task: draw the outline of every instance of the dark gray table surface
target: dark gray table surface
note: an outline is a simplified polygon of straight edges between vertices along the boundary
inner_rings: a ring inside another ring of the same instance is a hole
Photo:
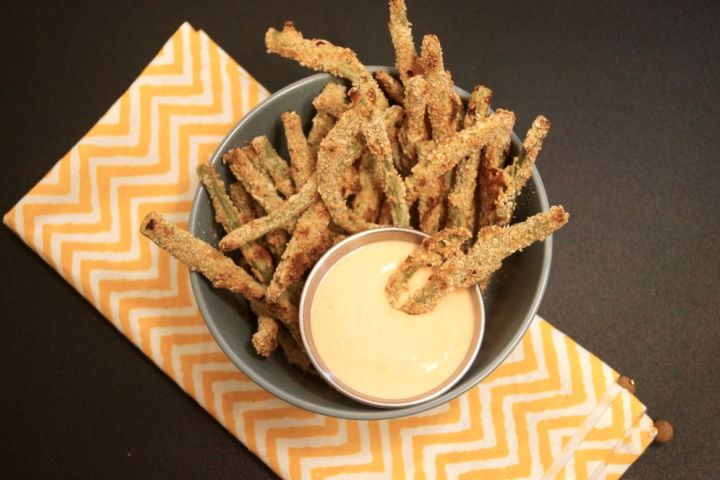
[[[637,380],[638,394],[653,417],[668,418],[676,428],[676,440],[662,447],[651,447],[630,470],[626,478],[713,478],[719,449],[718,386],[720,326],[719,271],[720,160],[717,140],[720,123],[720,10],[715,2],[546,2],[437,2],[408,0],[416,36],[435,32],[444,44],[447,65],[459,85],[467,89],[480,82],[495,90],[494,105],[515,110],[521,132],[538,112],[550,118],[554,125],[538,164],[552,203],[562,203],[572,214],[571,223],[556,236],[552,273],[540,314],[614,367]],[[0,464],[3,478],[274,478],[274,474],[187,396],[9,230],[0,228],[2,258],[0,336]],[[304,33],[353,47],[367,64],[392,64],[384,2],[201,2],[77,2],[60,5],[20,4],[5,8],[2,17],[2,159],[0,212],[9,210],[118,98],[177,27],[186,20],[204,31],[272,91],[308,73],[291,62],[267,55],[262,42],[264,30],[291,18]]]

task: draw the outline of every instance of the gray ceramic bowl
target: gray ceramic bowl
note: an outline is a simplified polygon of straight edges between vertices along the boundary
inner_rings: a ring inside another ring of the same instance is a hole
[[[548,277],[551,259],[552,237],[510,257],[495,276],[485,296],[486,327],[480,352],[465,376],[450,390],[428,402],[398,409],[382,409],[356,402],[338,392],[321,379],[306,375],[286,364],[280,353],[264,360],[255,353],[250,341],[255,325],[254,318],[243,299],[228,292],[215,289],[199,274],[191,273],[191,285],[200,310],[211,332],[231,361],[254,382],[276,396],[300,408],[330,416],[352,419],[385,419],[411,415],[442,404],[467,391],[491,373],[506,357],[518,343],[530,324],[539,306]],[[312,100],[328,82],[339,81],[326,74],[316,74],[298,81],[278,91],[245,116],[221,143],[211,160],[223,180],[231,182],[232,176],[222,163],[222,155],[231,148],[243,146],[255,136],[266,135],[284,157],[289,158],[279,116],[284,111],[295,110],[302,116],[307,132],[313,112]],[[206,193],[200,188],[195,196],[189,221],[189,232],[213,245],[217,245],[223,231],[214,221],[211,204]],[[515,216],[515,222],[549,208],[546,194],[538,172],[534,169],[532,178],[521,194]],[[521,147],[520,139],[513,134],[512,143],[513,154]],[[468,92],[457,90],[465,100]]]

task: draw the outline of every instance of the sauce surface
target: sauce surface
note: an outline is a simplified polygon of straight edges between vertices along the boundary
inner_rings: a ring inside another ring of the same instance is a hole
[[[364,395],[390,400],[405,399],[426,393],[440,385],[454,373],[465,358],[472,341],[476,320],[474,292],[469,289],[457,290],[441,300],[433,311],[420,315],[410,315],[392,308],[384,293],[385,285],[391,273],[416,247],[414,243],[397,240],[387,240],[368,244],[349,253],[340,259],[326,272],[315,292],[310,311],[310,328],[318,355],[332,373],[345,385]],[[430,273],[420,271],[410,281],[410,291],[422,285]]]

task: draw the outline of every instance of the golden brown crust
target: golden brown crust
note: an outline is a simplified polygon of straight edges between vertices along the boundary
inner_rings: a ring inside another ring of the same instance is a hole
[[[406,87],[406,93],[404,105],[405,113],[405,121],[400,131],[399,140],[402,148],[404,159],[402,172],[407,176],[417,161],[417,149],[419,145],[429,139],[429,133],[426,122],[426,96],[427,86],[423,76],[416,76],[409,80]]]
[[[291,175],[297,188],[301,188],[315,171],[315,156],[303,132],[301,118],[297,112],[291,111],[282,113],[281,117],[287,142],[288,150],[291,159],[290,166]]]
[[[404,111],[402,107],[398,105],[393,105],[385,110],[384,115],[384,123],[388,139],[389,140],[392,153],[393,163],[397,172],[403,175],[405,167],[402,150],[400,143],[400,129],[404,121]]]
[[[454,89],[450,73],[445,70],[442,51],[439,40],[436,35],[427,35],[423,38],[419,62],[427,87],[427,111],[429,122],[431,126],[431,137],[436,146],[443,140],[452,136],[456,131],[462,115],[462,102]],[[446,207],[445,198],[451,187],[454,166],[444,173],[428,180],[429,184],[419,195],[420,229],[426,233],[433,234],[439,230],[446,214]]]
[[[505,137],[510,135],[515,119],[514,113],[499,108],[494,114],[470,127],[464,129],[441,142],[421,161],[413,168],[411,176],[405,179],[408,190],[408,198],[413,199],[417,198],[419,191],[424,188],[434,179],[438,178],[454,168],[460,160],[476,151],[497,137]]]
[[[210,197],[215,213],[216,222],[220,223],[228,233],[246,223],[240,220],[248,221],[246,215],[241,214],[225,191],[224,184],[211,164],[201,164],[197,170],[199,177]],[[274,267],[271,254],[266,248],[256,242],[250,242],[242,247],[241,252],[248,264],[254,277],[261,282],[267,284],[272,277]]]
[[[478,217],[483,218],[482,208],[492,209],[497,195],[488,188],[493,172],[488,171],[484,159],[484,151],[477,150],[460,161],[455,169],[453,189],[448,196],[448,226],[462,226],[474,232]],[[465,128],[471,127],[488,116],[492,94],[491,90],[481,85],[476,85],[473,90],[469,99],[467,111],[464,117],[463,124]]]
[[[230,185],[229,191],[231,199],[241,216],[241,224],[243,225],[253,220],[259,216],[266,216],[265,210],[255,202],[238,181]],[[268,248],[272,254],[273,259],[279,259],[284,251],[288,238],[287,232],[281,229],[277,229],[267,233],[264,238]]]
[[[512,164],[504,169],[504,175],[506,179],[506,186],[500,193],[495,201],[496,223],[500,225],[509,225],[520,193],[532,173],[532,169],[550,128],[550,122],[542,114],[535,119],[528,132],[524,141],[522,150],[519,155],[514,158]]]
[[[345,111],[349,105],[347,99],[347,87],[341,83],[329,82],[312,102],[312,103],[318,113],[325,113],[329,115],[334,119],[338,119]]]
[[[194,237],[188,232],[170,223],[159,214],[155,212],[149,212],[144,218],[141,225],[141,233],[182,262],[191,270],[200,272],[212,282],[213,286],[226,289],[241,294],[249,299],[260,300],[265,296],[265,287],[254,279],[246,272],[229,258],[208,244]]]
[[[464,103],[458,92],[454,90],[452,80],[450,84],[452,91],[451,98],[452,108],[452,112],[454,112],[454,116],[451,119],[451,125],[454,131],[459,131],[464,127],[463,122],[466,115]],[[448,76],[451,77],[449,70],[448,72]]]
[[[475,197],[481,152],[477,151],[466,157],[459,162],[455,169],[453,181],[453,186],[447,198],[447,227],[463,227],[473,232],[475,227],[475,220],[476,214],[475,203]]]
[[[269,53],[274,53],[286,58],[294,60],[304,66],[320,71],[327,72],[339,77],[348,79],[361,93],[364,99],[372,102],[382,108],[387,108],[387,102],[379,87],[372,76],[358,59],[354,51],[348,48],[336,46],[326,40],[320,39],[305,39],[301,33],[295,29],[291,22],[286,22],[281,32],[271,28],[266,32],[265,41]]]
[[[318,201],[301,216],[297,223],[291,238],[281,260],[278,265],[270,285],[267,291],[267,297],[272,300],[279,297],[311,267],[335,242],[337,235],[329,230],[330,216],[323,203]]]
[[[389,4],[389,19],[388,26],[395,52],[396,60],[395,65],[399,73],[402,83],[407,86],[408,80],[418,73],[417,56],[412,35],[411,24],[408,20],[407,15],[407,9],[404,0],[391,0]]]
[[[478,229],[489,226],[498,224],[496,205],[497,200],[502,192],[507,186],[507,179],[504,171],[490,166],[490,160],[484,155],[482,155],[478,180],[480,187],[480,202],[478,216]]]
[[[299,321],[297,303],[288,295],[284,295],[279,298],[272,301],[266,298],[262,300],[248,300],[252,310],[257,316],[267,316],[281,322],[285,328],[297,342],[301,344],[302,340],[299,328]]]
[[[259,238],[273,230],[293,224],[300,216],[317,198],[317,181],[314,174],[297,194],[293,195],[275,211],[263,217],[258,218],[234,230],[221,239],[219,246],[222,251],[227,252],[237,249],[250,242]]]
[[[406,290],[409,281],[418,270],[423,267],[437,267],[450,259],[463,254],[462,247],[473,235],[465,228],[447,228],[429,237],[424,239],[421,245],[412,252],[392,273],[385,287],[385,293],[392,306],[399,309],[402,305],[401,296]]]
[[[406,189],[402,179],[395,168],[393,160],[392,148],[389,142],[383,116],[376,114],[363,121],[363,132],[369,149],[375,159],[375,169],[387,199],[389,201],[394,225],[401,226],[409,226],[410,222],[409,210],[406,201]]]
[[[418,192],[418,225],[420,230],[426,233],[431,234],[435,233],[438,229],[444,206],[442,200],[443,184],[438,177],[424,184],[421,192]],[[416,165],[425,163],[429,155],[436,147],[436,143],[432,140],[427,140],[416,145],[417,159]],[[413,197],[408,194],[409,201],[413,201]],[[404,178],[407,184],[408,177]]]
[[[451,136],[455,133],[457,125],[456,120],[460,103],[454,94],[453,82],[449,73],[444,68],[443,55],[439,40],[436,35],[427,35],[423,38],[420,61],[427,86],[427,109],[432,131],[431,138],[436,141],[440,141]]]
[[[230,184],[229,189],[229,196],[238,213],[238,219],[241,225],[247,223],[257,217],[256,216],[252,203],[252,199],[239,181],[237,181]]]
[[[382,70],[378,70],[372,74],[387,97],[394,102],[398,104],[403,104],[404,100],[404,88],[402,83],[401,83],[386,71]]]
[[[419,227],[422,232],[433,235],[439,230],[446,216],[446,193],[449,189],[452,176],[452,172],[447,172],[440,177],[432,180],[422,192],[419,196],[418,210],[419,218]]]
[[[561,206],[553,206],[549,211],[537,214],[520,223],[505,227],[494,226],[486,227],[479,232],[477,241],[465,255],[453,257],[439,267],[424,286],[412,295],[411,299],[402,306],[402,310],[411,314],[420,314],[432,310],[440,299],[457,288],[468,287],[480,282],[487,278],[495,271],[500,268],[502,260],[515,252],[523,249],[537,241],[542,241],[553,232],[567,223],[569,216]]]
[[[336,76],[349,79],[354,83],[363,81],[368,74],[365,68],[358,59],[354,51],[348,48],[336,46],[326,40],[320,39],[305,39],[302,34],[295,27],[292,22],[286,21],[281,31],[271,28],[266,32],[265,41],[268,53],[273,53],[295,61],[304,66],[315,70],[327,72]]]
[[[469,127],[475,124],[479,120],[487,116],[489,113],[490,104],[492,99],[492,91],[488,88],[482,85],[476,85],[473,90],[469,99],[466,114],[464,118],[464,127]]]
[[[263,171],[256,167],[251,159],[243,149],[239,148],[235,148],[223,155],[223,162],[229,166],[231,171],[249,194],[269,213],[277,210],[283,204],[283,200],[277,192],[274,184],[271,178]]]
[[[334,222],[339,226],[350,232],[357,232],[371,228],[375,225],[365,221],[349,209],[346,202],[343,178],[351,168],[353,163],[361,154],[363,147],[360,140],[362,124],[362,117],[357,109],[352,107],[341,116],[336,125],[322,141],[319,148],[317,161],[318,191]]]
[[[313,117],[311,128],[308,134],[308,142],[313,153],[316,156],[321,142],[327,135],[334,126],[336,122],[335,118],[330,115],[329,113],[319,112]]]
[[[278,340],[279,326],[273,318],[267,316],[261,315],[258,318],[258,326],[256,331],[252,337],[252,344],[258,354],[265,357],[270,356],[276,349],[278,345]]]
[[[295,193],[295,188],[290,173],[288,162],[279,155],[270,142],[266,135],[262,135],[252,139],[251,144],[257,155],[256,160],[256,164],[260,165],[271,178],[277,190],[287,199]]]
[[[358,168],[359,191],[354,197],[352,206],[354,214],[368,223],[375,223],[378,216],[383,196],[382,187],[375,172],[375,160],[372,154],[368,150],[364,150]]]
[[[313,117],[311,129],[308,135],[308,142],[313,153],[316,157],[320,143],[333,127],[337,119],[348,108],[347,95],[347,88],[341,84],[330,82],[323,89],[320,93],[313,101],[313,105],[316,109],[316,115]]]

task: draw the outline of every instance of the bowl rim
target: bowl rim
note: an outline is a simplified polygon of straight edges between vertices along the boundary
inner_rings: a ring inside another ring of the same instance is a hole
[[[472,374],[468,382],[468,372],[450,389],[443,394],[428,401],[410,406],[388,409],[363,405],[369,410],[343,410],[337,407],[326,407],[317,405],[297,396],[291,391],[280,388],[253,370],[245,367],[245,362],[230,346],[209,314],[208,304],[200,291],[200,284],[204,281],[202,275],[196,272],[190,272],[191,288],[199,310],[211,334],[222,350],[236,367],[254,383],[275,396],[297,407],[315,413],[337,418],[356,420],[377,420],[399,418],[416,414],[440,406],[465,393],[490,375],[510,354],[520,342],[536,315],[547,285],[552,259],[553,236],[549,235],[540,245],[544,248],[539,280],[527,313],[520,326],[506,346],[482,369]],[[263,100],[245,115],[240,120],[225,136],[208,160],[213,164],[225,153],[228,145],[240,129],[252,122],[259,112],[275,98],[286,95],[296,89],[320,79],[335,80],[338,78],[326,73],[316,73],[297,80],[280,89]],[[549,207],[548,197],[537,168],[533,166],[530,180],[536,191],[541,211],[547,211]],[[192,203],[188,223],[189,232],[197,237],[200,232],[196,228],[196,218],[199,214],[199,200],[204,193],[202,185],[198,184]],[[381,69],[396,74],[396,68],[385,66],[366,66],[370,73]],[[455,89],[465,101],[471,94],[456,86]],[[522,142],[513,130],[511,135],[512,143],[522,145]]]

